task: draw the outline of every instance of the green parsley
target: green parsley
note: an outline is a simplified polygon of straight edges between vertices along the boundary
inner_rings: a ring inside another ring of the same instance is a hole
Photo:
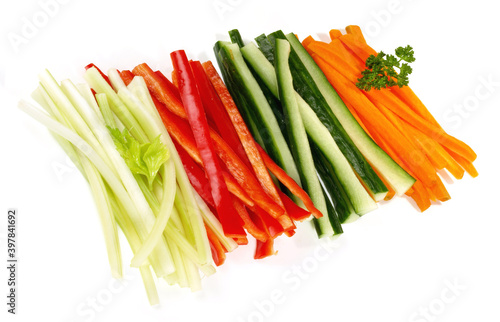
[[[387,55],[382,51],[376,55],[370,55],[367,59],[365,64],[367,68],[361,73],[363,78],[358,78],[357,87],[366,91],[369,91],[372,87],[379,90],[383,88],[391,87],[396,85],[401,88],[409,83],[408,75],[412,73],[412,68],[407,64],[415,61],[413,48],[409,45],[405,47],[398,47],[395,51],[395,55]]]

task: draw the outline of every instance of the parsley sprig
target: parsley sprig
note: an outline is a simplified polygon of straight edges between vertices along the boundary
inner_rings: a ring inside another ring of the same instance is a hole
[[[415,61],[413,48],[409,45],[405,47],[398,47],[395,51],[395,55],[387,55],[382,51],[376,55],[370,55],[367,59],[365,65],[368,68],[361,72],[362,76],[355,85],[362,90],[369,91],[372,87],[379,90],[383,88],[391,87],[396,85],[401,88],[409,83],[408,75],[412,73],[412,68],[407,64]]]

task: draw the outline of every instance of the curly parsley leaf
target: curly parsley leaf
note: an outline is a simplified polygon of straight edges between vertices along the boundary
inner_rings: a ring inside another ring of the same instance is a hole
[[[372,88],[378,89],[396,86],[402,87],[408,84],[409,80],[408,76],[412,73],[412,69],[408,64],[415,61],[414,52],[412,47],[408,45],[405,47],[398,47],[395,51],[395,55],[387,55],[382,51],[376,55],[370,55],[365,62],[367,68],[361,73],[362,77],[358,78],[357,87],[363,90],[368,91]]]

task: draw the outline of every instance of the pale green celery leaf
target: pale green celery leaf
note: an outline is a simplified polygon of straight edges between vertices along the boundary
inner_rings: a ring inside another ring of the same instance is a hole
[[[118,151],[125,161],[127,165],[134,174],[144,175],[147,179],[150,187],[152,187],[153,182],[160,168],[169,158],[169,152],[167,148],[160,140],[160,135],[158,136],[150,143],[140,144],[125,128],[121,133],[118,129],[108,127],[111,133],[114,142]]]
[[[169,152],[166,146],[162,143],[160,139],[160,135],[158,135],[149,145],[146,150],[143,154],[142,159],[146,165],[148,170],[148,181],[151,188],[154,179],[161,166],[169,159]]]

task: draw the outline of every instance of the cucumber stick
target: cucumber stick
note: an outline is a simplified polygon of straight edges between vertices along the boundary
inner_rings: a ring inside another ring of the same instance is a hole
[[[296,91],[295,95],[304,126],[309,137],[318,147],[332,166],[335,174],[352,205],[356,214],[361,215],[377,208],[376,204],[361,184],[346,158],[340,150],[338,146],[328,130],[315,113]],[[261,78],[265,84],[269,87],[270,91],[278,97],[279,96],[277,83],[276,74],[271,72],[274,68],[261,51],[252,43],[248,43],[241,51],[247,61]]]
[[[221,69],[229,68],[229,72],[224,72],[222,76],[226,78],[226,83],[232,83],[229,89],[233,97],[239,97],[245,101],[246,111],[243,111],[248,118],[252,118],[255,124],[259,126],[259,133],[265,145],[267,151],[278,165],[283,168],[294,181],[301,185],[300,175],[290,150],[274,114],[268,102],[259,85],[253,76],[244,59],[237,44],[231,44],[223,42],[218,42],[214,48]],[[272,147],[271,152],[268,147]]]
[[[362,128],[355,119],[335,90],[328,81],[326,77],[300,42],[292,32],[285,36],[289,41],[292,48],[300,60],[330,108],[344,129],[362,154],[370,163],[384,178],[391,186],[399,196],[403,195],[414,183],[415,179],[407,173],[378,146]]]
[[[296,90],[304,99],[315,112],[330,132],[339,147],[368,191],[372,194],[373,198],[377,201],[383,200],[387,193],[388,189],[372,168],[359,150],[348,135],[340,123],[322,95],[317,86],[293,48],[290,55],[290,64]],[[277,39],[287,39],[281,30],[268,35],[271,44],[275,45]]]
[[[287,40],[279,40],[276,44],[275,56],[276,74],[277,81],[280,100],[282,104],[286,127],[290,143],[291,151],[297,165],[301,179],[302,184],[305,190],[310,196],[316,208],[325,215],[321,218],[317,219],[316,226],[319,238],[330,236],[334,234],[329,218],[324,194],[316,172],[307,136],[296,99],[293,81],[288,61],[290,50],[290,46]],[[335,218],[337,222],[339,218]]]

